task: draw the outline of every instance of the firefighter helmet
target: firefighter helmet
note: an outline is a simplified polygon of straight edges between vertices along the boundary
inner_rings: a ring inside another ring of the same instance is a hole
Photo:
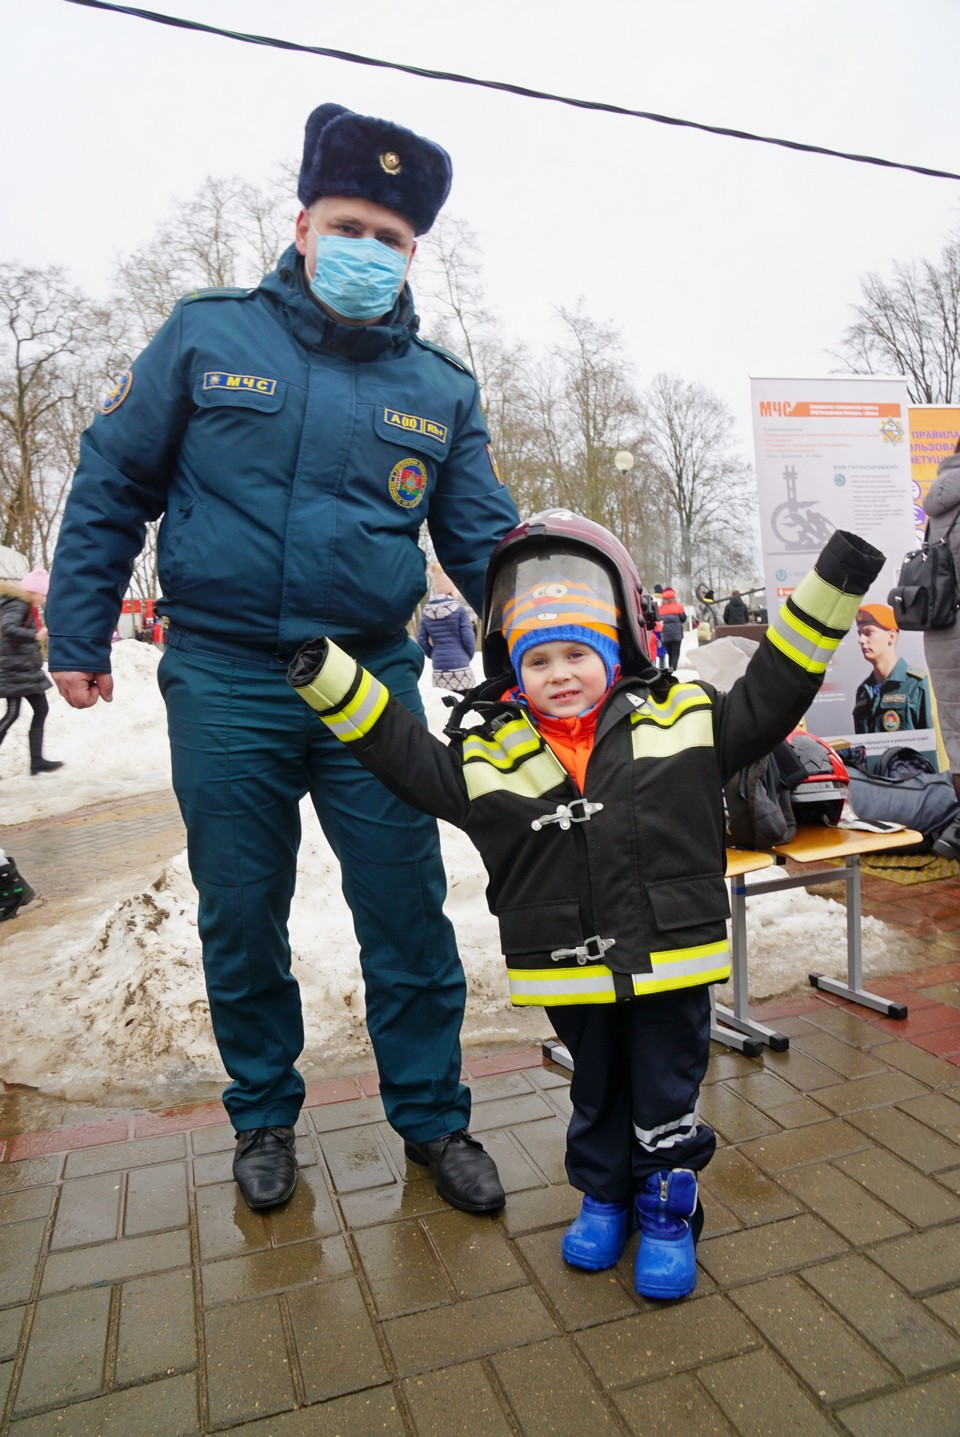
[[[644,592],[635,564],[623,544],[604,526],[565,509],[550,509],[533,516],[510,531],[495,547],[486,573],[483,612],[482,647],[484,671],[488,677],[496,677],[510,667],[504,628],[504,609],[516,596],[535,589],[539,583],[551,581],[559,572],[567,579],[591,586],[596,593],[608,596],[617,609],[617,626],[622,668],[626,672],[642,672],[650,667],[649,635],[656,621],[656,607]]]
[[[849,777],[842,759],[824,740],[804,730],[797,729],[790,734],[788,742],[793,754],[805,774],[791,786],[790,797],[796,819],[800,822],[836,826],[840,820],[849,789]]]

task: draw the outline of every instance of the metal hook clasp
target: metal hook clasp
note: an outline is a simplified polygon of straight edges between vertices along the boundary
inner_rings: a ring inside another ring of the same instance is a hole
[[[592,803],[583,798],[578,798],[567,804],[560,804],[555,813],[533,820],[530,827],[535,831],[539,831],[548,824],[557,823],[562,830],[568,830],[572,823],[585,822],[605,806],[601,803]]]

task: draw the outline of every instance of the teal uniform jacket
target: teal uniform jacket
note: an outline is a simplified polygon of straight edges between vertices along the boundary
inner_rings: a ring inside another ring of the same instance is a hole
[[[857,688],[853,713],[854,732],[858,734],[892,732],[900,730],[923,730],[932,727],[931,706],[928,679],[924,673],[908,666],[906,660],[900,658],[885,681],[875,687],[868,679]]]
[[[404,289],[387,323],[366,327],[345,326],[329,318],[306,291],[302,259],[292,246],[258,288],[187,295],[117,386],[82,439],[80,462],[64,515],[47,609],[51,669],[109,672],[112,634],[147,521],[163,517],[159,538],[160,610],[176,625],[209,638],[226,637],[270,654],[289,654],[319,630],[343,643],[379,641],[401,632],[426,588],[424,552],[416,545],[420,526],[427,519],[439,562],[479,611],[485,566],[493,545],[517,523],[517,511],[496,470],[474,378],[457,360],[420,339],[410,290]]]

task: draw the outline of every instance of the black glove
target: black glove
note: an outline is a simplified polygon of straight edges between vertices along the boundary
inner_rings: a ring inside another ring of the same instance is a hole
[[[861,536],[848,531],[836,530],[818,557],[815,567],[820,576],[846,593],[855,594],[865,594],[885,563],[886,556]]]
[[[287,669],[287,682],[293,687],[298,689],[308,686],[317,676],[327,659],[329,645],[326,636],[320,636],[301,645]]]

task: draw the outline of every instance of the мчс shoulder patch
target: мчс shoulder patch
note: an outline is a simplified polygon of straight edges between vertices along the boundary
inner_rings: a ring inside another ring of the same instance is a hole
[[[206,371],[203,375],[203,390],[226,389],[230,390],[241,389],[271,395],[275,393],[277,386],[276,379],[250,375],[241,375],[218,371]]]
[[[129,394],[133,383],[133,371],[131,367],[122,374],[101,402],[100,411],[101,415],[109,415],[119,408]]]

